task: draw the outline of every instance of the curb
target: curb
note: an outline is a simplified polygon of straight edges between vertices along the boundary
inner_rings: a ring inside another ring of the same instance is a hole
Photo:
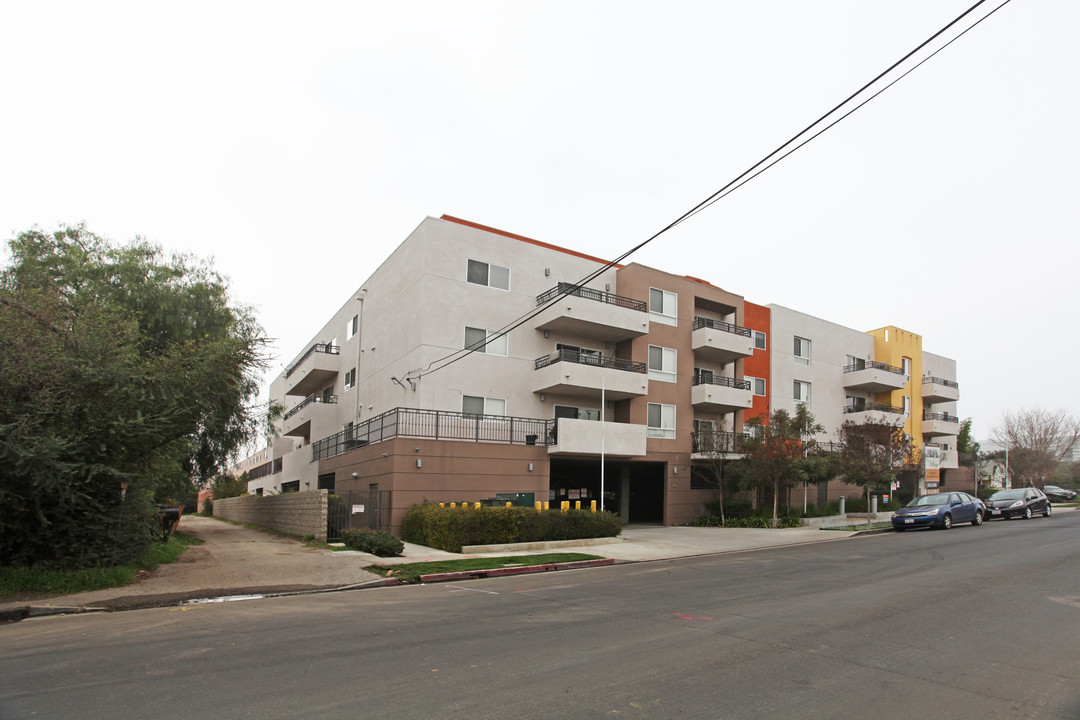
[[[551,571],[615,565],[615,560],[610,558],[601,559],[516,567],[429,574],[420,576],[421,583],[430,583],[460,580],[481,579],[494,577],[541,573]]]

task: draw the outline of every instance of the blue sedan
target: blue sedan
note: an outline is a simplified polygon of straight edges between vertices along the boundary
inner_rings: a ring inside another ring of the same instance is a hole
[[[917,527],[931,527],[947,529],[958,523],[969,522],[973,525],[977,526],[982,524],[986,514],[985,504],[980,500],[964,492],[947,492],[936,494],[918,496],[894,513],[892,520],[893,529],[898,532]]]

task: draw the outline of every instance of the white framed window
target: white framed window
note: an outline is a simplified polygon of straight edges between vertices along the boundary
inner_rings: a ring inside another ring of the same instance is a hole
[[[508,351],[507,334],[499,335],[494,331],[466,326],[464,336],[464,348],[488,354],[506,356]]]
[[[355,335],[358,329],[358,315],[354,315],[346,324],[346,342],[350,339]]]
[[[744,379],[750,382],[753,393],[758,396],[765,396],[767,388],[765,379],[748,376],[744,376]]]
[[[492,287],[504,290],[509,290],[510,282],[510,269],[470,259],[468,260],[467,281],[471,283]]]
[[[911,359],[907,357],[902,357],[902,371],[906,378],[910,380],[911,376],[911,371],[912,363]]]
[[[462,413],[472,415],[481,415],[502,416],[506,414],[506,400],[502,399],[463,395],[462,400]]]
[[[675,439],[675,427],[676,405],[649,403],[647,407],[647,437]]]
[[[677,325],[677,295],[674,293],[655,288],[650,288],[649,295],[650,299],[649,303],[650,315],[650,319],[662,323],[672,325]]]
[[[755,349],[766,350],[767,348],[767,338],[766,333],[758,331],[753,331],[754,345]]]
[[[347,391],[354,387],[356,383],[356,368],[353,368],[345,373],[344,384],[344,391]]]
[[[676,372],[677,350],[670,348],[650,345],[648,357],[648,373],[649,379],[667,382],[676,382]]]
[[[795,336],[794,338],[793,353],[796,364],[810,365],[810,357],[811,341],[807,339]]]
[[[902,396],[902,409],[903,413],[906,418],[911,416],[911,398],[908,396]]]
[[[802,402],[806,403],[810,402],[811,396],[811,383],[797,380],[793,380],[793,397],[796,402]]]

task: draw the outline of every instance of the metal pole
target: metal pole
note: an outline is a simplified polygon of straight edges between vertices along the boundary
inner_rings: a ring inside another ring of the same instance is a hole
[[[605,454],[605,425],[606,403],[606,373],[602,372],[601,418],[601,457],[600,480],[600,511],[604,512],[604,506],[605,472],[604,468]]]

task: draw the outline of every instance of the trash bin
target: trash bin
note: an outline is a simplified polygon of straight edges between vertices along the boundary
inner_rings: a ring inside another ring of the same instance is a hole
[[[525,440],[526,445],[535,445],[539,435],[534,434],[526,435]]]

